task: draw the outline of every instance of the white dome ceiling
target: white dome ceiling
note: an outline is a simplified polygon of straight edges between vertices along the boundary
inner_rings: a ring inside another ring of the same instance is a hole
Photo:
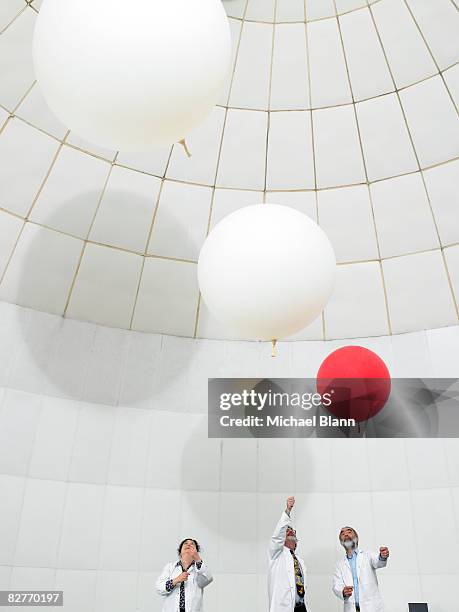
[[[457,323],[459,292],[458,112],[459,96],[459,34],[457,6],[452,0],[225,0],[233,37],[233,69],[213,115],[186,140],[193,155],[189,160],[180,144],[138,156],[102,150],[70,133],[47,110],[34,79],[31,58],[31,38],[40,1],[2,0],[0,15],[0,299],[67,316],[122,328],[210,338],[235,337],[211,317],[199,297],[195,271],[199,250],[210,228],[227,213],[251,203],[274,202],[298,208],[319,222],[333,243],[339,264],[337,286],[323,316],[295,338],[320,339],[383,335]]]

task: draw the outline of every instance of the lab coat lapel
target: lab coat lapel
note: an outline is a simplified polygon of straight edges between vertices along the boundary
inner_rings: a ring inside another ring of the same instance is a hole
[[[295,592],[296,586],[295,574],[293,557],[290,551],[286,546],[284,549],[285,560],[287,567],[290,570],[288,571],[290,586],[294,593]]]
[[[353,585],[353,581],[352,572],[349,562],[346,556],[345,557],[341,563],[342,576],[346,586],[351,586]]]
[[[360,584],[360,576],[363,560],[363,555],[362,551],[359,550],[358,552],[357,559],[357,576]]]

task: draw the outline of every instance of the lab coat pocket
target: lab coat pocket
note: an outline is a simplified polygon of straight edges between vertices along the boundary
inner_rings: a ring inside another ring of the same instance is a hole
[[[292,602],[292,592],[291,587],[286,587],[288,588],[284,589],[281,595],[281,602],[283,605],[286,604],[290,605]]]

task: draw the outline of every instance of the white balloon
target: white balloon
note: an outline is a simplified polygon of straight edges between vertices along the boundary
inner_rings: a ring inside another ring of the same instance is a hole
[[[288,337],[304,328],[321,313],[333,290],[336,270],[336,261],[333,249],[326,235],[318,225],[303,213],[287,206],[272,204],[263,204],[244,207],[231,214],[218,223],[207,238],[201,250],[198,265],[198,280],[203,299],[211,313],[223,323],[236,330],[246,338],[264,340],[270,340]]]
[[[68,127],[87,140],[116,150],[137,151],[148,150],[159,144],[172,144],[182,139],[210,113],[217,100],[228,70],[231,51],[231,41],[228,21],[221,0],[44,0],[36,23],[33,45],[33,53],[36,76],[45,99],[57,117]]]

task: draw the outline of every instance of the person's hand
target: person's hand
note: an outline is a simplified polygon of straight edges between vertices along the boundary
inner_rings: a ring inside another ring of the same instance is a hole
[[[185,571],[183,572],[175,578],[174,578],[173,582],[174,586],[180,583],[185,582],[186,582],[189,576],[189,573]]]
[[[348,598],[352,595],[353,591],[353,586],[345,586],[342,593],[344,598]]]
[[[200,561],[201,559],[196,546],[194,544],[190,544],[187,548],[183,556],[186,558],[188,563],[191,563],[191,561]]]
[[[289,496],[286,503],[286,513],[289,515],[295,503],[295,499],[293,496]]]
[[[386,559],[388,558],[390,553],[389,554],[389,549],[386,547],[381,547],[380,550],[380,555],[382,559]]]

